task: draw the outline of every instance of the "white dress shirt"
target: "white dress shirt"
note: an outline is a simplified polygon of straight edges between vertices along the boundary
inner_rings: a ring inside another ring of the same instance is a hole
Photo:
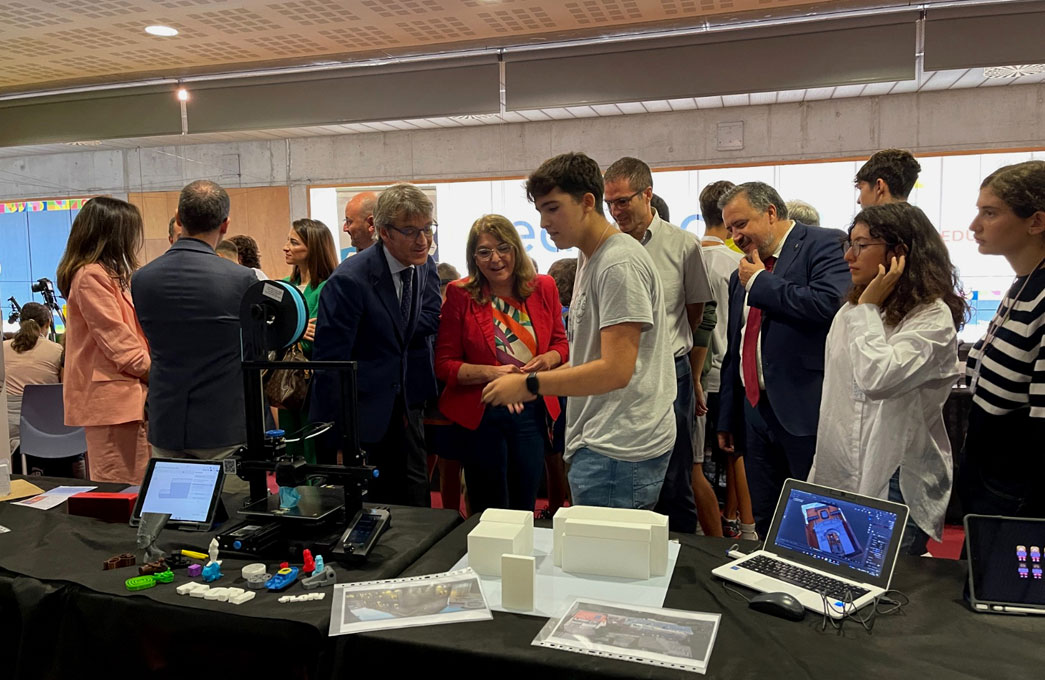
[[[943,417],[943,406],[958,375],[956,332],[950,310],[940,299],[913,309],[896,327],[885,326],[878,306],[867,304],[847,305],[835,316],[826,342],[825,373],[814,462],[808,481],[883,499],[887,498],[890,477],[900,467],[900,487],[914,523],[938,541],[942,536],[944,517],[952,486],[951,450]]]
[[[403,285],[400,272],[407,269],[413,269],[413,265],[404,265],[393,256],[390,253],[387,248],[383,248],[383,252],[387,261],[395,289],[397,300],[402,300],[402,287]]]
[[[766,271],[760,270],[754,273],[745,286],[745,292],[743,312],[741,327],[740,348],[739,358],[740,362],[740,377],[741,385],[747,387],[744,381],[743,356],[744,339],[747,331],[746,326],[750,308],[748,304],[748,292],[758,276]],[[757,373],[760,390],[765,390],[765,384],[762,365],[762,359],[761,336],[756,344],[756,353]],[[793,230],[795,223],[792,219],[787,230],[779,241],[772,255],[778,260],[786,242]],[[771,271],[766,275],[772,275]]]

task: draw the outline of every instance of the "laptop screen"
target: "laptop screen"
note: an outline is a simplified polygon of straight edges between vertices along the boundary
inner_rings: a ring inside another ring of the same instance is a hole
[[[834,566],[862,572],[863,577],[854,574],[850,577],[870,581],[877,581],[883,577],[883,570],[891,570],[894,555],[890,552],[894,535],[903,525],[899,514],[890,510],[887,503],[811,485],[790,483],[785,488],[786,500],[782,497],[770,536],[774,547],[822,561]],[[875,505],[867,504],[861,501],[870,501]]]
[[[1014,605],[1045,606],[1045,580],[1043,573],[1042,553],[1045,549],[1045,520],[1024,519],[989,516],[970,515],[966,517],[967,542],[973,594],[977,601]]]

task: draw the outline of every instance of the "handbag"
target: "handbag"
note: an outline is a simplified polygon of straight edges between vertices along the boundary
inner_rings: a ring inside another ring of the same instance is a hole
[[[308,363],[299,342],[285,351],[281,361],[302,362],[302,367],[274,369],[268,371],[264,380],[265,384],[265,394],[271,406],[293,411],[302,410],[308,395],[312,372],[303,365]]]

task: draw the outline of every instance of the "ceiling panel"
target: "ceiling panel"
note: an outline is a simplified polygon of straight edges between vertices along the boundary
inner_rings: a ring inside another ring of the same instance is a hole
[[[124,82],[138,78],[173,76],[323,61],[349,61],[437,51],[441,48],[482,47],[528,44],[554,39],[604,36],[608,34],[704,24],[712,18],[725,23],[749,16],[787,16],[879,4],[867,0],[475,0],[0,0],[3,48],[0,52],[0,93],[92,82]],[[174,37],[152,37],[142,30],[152,24],[171,26],[180,32]]]

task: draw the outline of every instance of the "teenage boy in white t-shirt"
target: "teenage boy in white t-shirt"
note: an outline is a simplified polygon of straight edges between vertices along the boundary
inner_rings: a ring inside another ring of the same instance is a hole
[[[603,215],[603,178],[597,163],[582,153],[568,153],[549,159],[526,180],[527,195],[541,214],[541,226],[560,250],[576,246],[581,251],[570,313],[570,363],[553,370],[522,375],[506,375],[488,384],[483,393],[484,402],[499,405],[519,404],[548,394],[568,397],[566,416],[566,458],[570,463],[569,479],[574,504],[652,509],[657,502],[675,439],[675,371],[661,281],[647,252],[637,241],[619,232]]]

